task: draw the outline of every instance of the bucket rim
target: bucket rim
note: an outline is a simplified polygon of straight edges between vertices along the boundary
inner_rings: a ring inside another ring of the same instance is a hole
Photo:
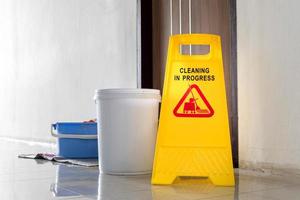
[[[101,99],[105,99],[110,98],[108,99],[115,98],[152,98],[157,99],[160,101],[161,99],[160,90],[156,89],[152,89],[142,88],[143,89],[137,88],[114,88],[110,89],[99,89],[95,91],[95,92],[94,100]]]
[[[97,94],[129,94],[159,94],[160,96],[160,90],[156,89],[140,88],[110,88],[106,89],[98,89],[94,92]]]

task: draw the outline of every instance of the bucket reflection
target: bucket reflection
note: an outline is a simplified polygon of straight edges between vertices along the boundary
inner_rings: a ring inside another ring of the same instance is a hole
[[[96,196],[97,194],[98,172],[97,168],[93,169],[94,168],[87,168],[69,165],[57,165],[55,182],[51,184],[50,189],[50,190],[54,197],[76,197],[82,195],[89,195]]]

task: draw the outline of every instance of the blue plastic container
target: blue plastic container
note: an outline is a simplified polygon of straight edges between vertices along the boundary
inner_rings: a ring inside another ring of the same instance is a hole
[[[51,132],[52,136],[57,137],[57,141],[58,155],[65,158],[98,158],[98,153],[97,130],[97,123],[91,122],[87,123],[65,122],[61,122],[54,124],[52,124],[51,128]]]

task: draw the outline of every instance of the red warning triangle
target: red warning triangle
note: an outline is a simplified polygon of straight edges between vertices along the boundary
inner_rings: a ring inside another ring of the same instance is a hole
[[[194,84],[190,86],[189,87],[174,109],[173,112],[176,117],[209,117],[213,116],[214,112],[213,108],[211,106],[206,98],[198,86],[199,85]],[[206,107],[206,109],[202,109],[200,108],[198,103],[196,102],[200,99],[196,99],[192,90],[195,89],[204,103]],[[188,99],[187,98],[191,93],[192,98]],[[179,109],[182,107],[181,111]]]

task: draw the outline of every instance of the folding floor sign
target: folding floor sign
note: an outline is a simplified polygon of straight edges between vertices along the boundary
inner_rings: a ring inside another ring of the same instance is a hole
[[[153,170],[152,179],[152,184],[172,184],[177,177],[208,177],[215,185],[230,186],[234,186],[234,176],[232,163],[231,146],[228,119],[225,85],[223,69],[221,45],[220,37],[216,35],[204,34],[187,34],[185,35],[175,35],[170,37],[162,103]],[[188,55],[181,54],[180,49],[180,45],[207,45],[211,48],[208,54]]]

